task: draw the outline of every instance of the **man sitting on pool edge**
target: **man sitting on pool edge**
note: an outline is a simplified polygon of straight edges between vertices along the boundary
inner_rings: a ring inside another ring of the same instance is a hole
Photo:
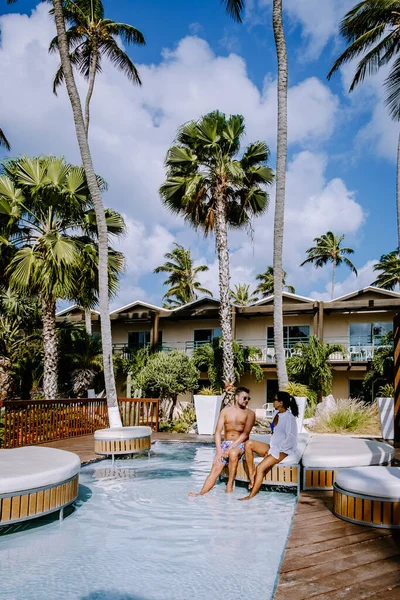
[[[249,389],[245,387],[237,387],[235,393],[235,401],[234,405],[225,407],[221,412],[216,426],[215,437],[216,452],[211,470],[204,483],[203,487],[199,493],[189,492],[189,496],[199,496],[208,493],[214,486],[218,478],[226,465],[228,465],[229,471],[229,476],[226,488],[226,493],[231,493],[233,489],[233,484],[237,471],[239,460],[244,455],[244,443],[249,439],[249,435],[255,422],[255,413],[246,407],[250,400]],[[224,433],[224,441],[222,442],[221,435],[223,429]]]

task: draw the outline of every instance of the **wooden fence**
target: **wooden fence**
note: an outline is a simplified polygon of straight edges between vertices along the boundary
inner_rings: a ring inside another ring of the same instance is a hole
[[[64,399],[44,401],[31,401],[27,400],[7,401],[0,403],[0,445],[4,448],[11,448],[28,445],[32,445],[90,434],[97,430],[109,427],[106,399],[98,399],[86,398],[84,399]],[[120,398],[119,405],[123,426],[140,425],[146,425],[158,432],[158,421],[159,403],[158,399],[132,399]]]

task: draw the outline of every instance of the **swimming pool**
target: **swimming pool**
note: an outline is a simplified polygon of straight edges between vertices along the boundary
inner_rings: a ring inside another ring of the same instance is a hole
[[[295,509],[296,497],[288,493],[262,492],[250,502],[238,502],[237,498],[247,494],[245,488],[237,487],[232,495],[225,494],[225,484],[218,484],[206,497],[188,498],[189,489],[199,490],[210,467],[214,451],[211,446],[157,443],[152,446],[152,457],[141,456],[116,462],[114,469],[108,459],[82,468],[80,478],[80,492],[76,507],[60,524],[55,517],[47,517],[7,528],[0,537],[0,568],[3,575],[0,587],[0,598],[10,600],[245,600],[269,600],[272,595],[279,566]]]

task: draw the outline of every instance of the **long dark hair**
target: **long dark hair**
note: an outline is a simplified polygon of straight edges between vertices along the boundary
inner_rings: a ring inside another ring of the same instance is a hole
[[[282,391],[278,391],[276,395],[277,399],[282,402],[285,409],[290,409],[291,413],[296,417],[298,417],[299,413],[299,411],[297,403],[294,397],[289,394],[288,392]]]

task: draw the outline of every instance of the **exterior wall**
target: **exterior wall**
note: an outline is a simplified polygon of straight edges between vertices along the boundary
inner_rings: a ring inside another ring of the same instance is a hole
[[[350,324],[357,323],[388,322],[392,322],[396,311],[370,311],[372,312],[352,313],[349,314],[333,313],[329,315],[324,314],[323,331],[324,339],[332,342],[336,339],[341,340],[348,340],[349,336],[349,330]]]
[[[349,391],[350,384],[350,380],[358,380],[363,381],[366,371],[333,371],[333,379],[332,394],[335,398],[339,399],[348,398],[350,394]]]
[[[253,341],[255,345],[265,343],[267,334],[267,327],[273,327],[273,318],[272,314],[267,316],[250,317],[244,318],[238,315],[236,322],[236,339],[242,341],[250,342]],[[292,316],[284,317],[284,326],[295,325],[310,325],[310,334],[314,334],[313,327],[313,315],[308,314],[297,316]]]

